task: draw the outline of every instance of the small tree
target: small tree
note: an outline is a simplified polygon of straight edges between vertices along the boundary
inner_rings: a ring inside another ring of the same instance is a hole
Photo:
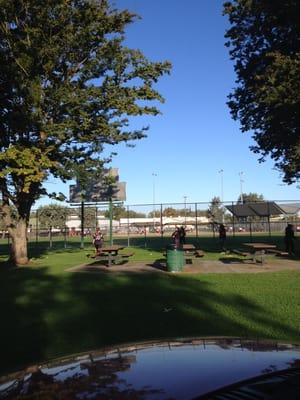
[[[120,220],[120,218],[141,218],[145,217],[145,214],[143,213],[137,212],[133,210],[127,210],[124,206],[120,205],[113,205],[113,218],[116,220]],[[109,218],[110,216],[109,210],[107,210],[104,215],[105,215],[106,218]]]
[[[165,217],[173,217],[178,215],[178,210],[171,207],[166,207],[163,211],[162,215]]]
[[[39,226],[42,228],[47,228],[52,227],[61,229],[61,230],[65,228],[67,218],[70,213],[70,208],[56,204],[50,204],[50,205],[38,207],[37,214],[39,222]]]
[[[95,219],[99,216],[97,211],[97,214],[96,211],[96,207],[85,207],[84,210],[84,227],[92,229],[95,229],[97,224],[97,219]],[[80,215],[81,217],[81,213],[80,211]]]
[[[251,193],[244,193],[238,197],[237,203],[243,203],[256,202],[260,202],[264,201],[264,196],[261,194],[254,193],[250,192]]]
[[[113,217],[115,220],[119,220],[121,218],[126,218],[127,216],[127,212],[126,208],[122,205],[113,205],[112,211]],[[106,210],[104,214],[105,218],[110,218],[110,214],[109,210]]]
[[[214,222],[221,222],[223,218],[223,212],[222,205],[221,201],[219,197],[213,197],[207,211],[207,217],[211,219],[213,223]]]

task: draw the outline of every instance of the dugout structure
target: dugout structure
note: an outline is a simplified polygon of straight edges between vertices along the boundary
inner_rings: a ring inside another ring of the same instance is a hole
[[[271,236],[270,219],[273,216],[285,215],[286,213],[282,207],[272,201],[264,201],[262,202],[252,202],[241,204],[227,205],[226,208],[231,212],[233,216],[236,221],[245,221],[249,222],[250,230],[250,235],[252,235],[252,223],[255,221],[263,221],[267,220],[269,233]]]

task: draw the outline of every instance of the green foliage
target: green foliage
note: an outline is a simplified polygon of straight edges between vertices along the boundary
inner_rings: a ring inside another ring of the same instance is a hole
[[[0,147],[1,151],[0,162],[1,170],[0,181],[1,189],[7,192],[12,185],[11,201],[15,202],[28,192],[27,201],[32,201],[40,195],[45,193],[42,184],[48,174],[66,180],[85,173],[100,173],[106,160],[98,158],[105,146],[122,142],[130,142],[145,136],[145,128],[130,130],[128,117],[146,114],[157,115],[159,111],[156,106],[146,105],[150,101],[163,101],[161,95],[152,87],[164,73],[170,72],[169,62],[149,62],[140,51],[127,48],[123,44],[125,27],[136,20],[136,16],[127,11],[112,10],[107,1],[87,0],[68,2],[61,0],[54,2],[48,0],[38,3],[32,0],[9,2],[0,0],[0,78],[2,85],[0,101],[1,109],[0,121],[1,129]]]
[[[129,128],[129,118],[144,115],[156,115],[160,112],[156,105],[164,100],[154,87],[161,76],[170,71],[170,62],[151,62],[138,50],[129,49],[123,44],[125,28],[138,18],[127,10],[119,11],[111,8],[107,0],[42,1],[28,0],[0,1],[0,81],[1,85],[0,102],[0,188],[6,208],[9,203],[14,204],[22,220],[28,221],[31,208],[36,199],[45,194],[57,199],[57,193],[47,193],[43,185],[49,174],[64,181],[76,177],[84,184],[92,174],[96,176],[102,173],[104,164],[110,161],[115,152],[102,159],[101,154],[106,147],[124,142],[131,146],[133,141],[145,137],[146,126],[135,130]],[[11,229],[15,228],[8,219]]]
[[[146,216],[146,214],[141,212],[137,212],[133,210],[129,210],[128,213],[126,211],[126,217],[133,218],[145,218]],[[123,216],[122,216],[123,218],[125,217]]]
[[[231,26],[227,31],[225,36],[230,40],[226,43],[230,50],[231,59],[235,61],[235,69],[237,76],[237,88],[230,94],[228,104],[234,119],[240,121],[242,131],[252,131],[256,144],[251,150],[261,155],[260,161],[264,161],[268,154],[274,160],[276,168],[282,171],[284,181],[290,184],[300,178],[300,37],[300,2],[296,0],[235,0],[224,4],[224,14],[228,15]]]
[[[163,211],[162,215],[166,217],[174,217],[186,215],[186,216],[193,217],[195,216],[195,211],[192,211],[190,205],[189,205],[185,208],[187,209],[175,209],[171,207],[166,207]],[[197,214],[198,216],[202,215],[205,216],[207,212],[199,210],[198,209]]]
[[[261,194],[259,194],[250,192],[247,194],[248,193],[244,193],[242,194],[243,198],[243,203],[256,202],[260,202],[264,201],[264,196]],[[241,203],[241,194],[238,198],[237,203]]]
[[[85,205],[84,210],[84,227],[87,228],[95,229],[96,227],[96,217],[97,215],[97,219],[101,214],[104,214],[98,208],[94,207],[86,207]],[[81,208],[77,208],[73,210],[73,214],[76,214],[81,221]]]
[[[222,220],[224,211],[223,210],[221,201],[219,197],[213,197],[207,211],[207,216],[209,219],[210,217],[212,221],[217,222],[221,222]]]
[[[196,214],[194,210],[193,212],[189,204],[185,209],[178,209],[171,207],[167,207],[163,209],[162,214],[163,217],[175,217],[187,215],[185,216],[190,217],[195,217]],[[157,218],[160,218],[161,213],[160,209],[158,210],[152,211],[148,213],[148,217],[152,219],[153,215]],[[200,216],[206,216],[206,211],[197,210],[197,215]]]
[[[155,210],[149,212],[148,215],[147,213],[148,218],[154,218],[152,217],[159,218],[160,218],[161,214],[161,213],[160,209],[156,209],[158,210],[153,211]]]
[[[171,217],[178,216],[178,210],[171,207],[166,207],[163,211],[163,216],[167,217]]]
[[[137,212],[133,210],[127,210],[124,206],[120,205],[113,205],[113,219],[116,220],[120,220],[120,218],[144,218],[146,215],[143,213]],[[104,215],[105,215],[106,219],[110,217],[109,212],[109,210],[107,210]]]
[[[67,217],[70,213],[70,209],[67,207],[55,204],[49,204],[51,205],[43,206],[39,207],[37,211],[39,223],[39,227],[42,228],[48,228],[50,227],[64,229],[67,218]]]

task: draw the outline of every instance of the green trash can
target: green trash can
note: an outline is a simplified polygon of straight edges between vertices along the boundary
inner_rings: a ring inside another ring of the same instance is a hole
[[[167,260],[167,270],[170,272],[179,272],[183,270],[183,266],[185,265],[184,252],[182,248],[176,248],[175,245],[168,245],[166,250]]]

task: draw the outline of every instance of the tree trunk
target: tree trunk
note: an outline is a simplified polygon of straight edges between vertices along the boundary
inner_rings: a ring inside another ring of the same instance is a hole
[[[11,235],[12,241],[10,251],[10,260],[13,264],[18,265],[23,265],[28,263],[27,242],[27,224],[26,219],[20,218],[16,224],[14,228],[9,229],[10,237]]]

